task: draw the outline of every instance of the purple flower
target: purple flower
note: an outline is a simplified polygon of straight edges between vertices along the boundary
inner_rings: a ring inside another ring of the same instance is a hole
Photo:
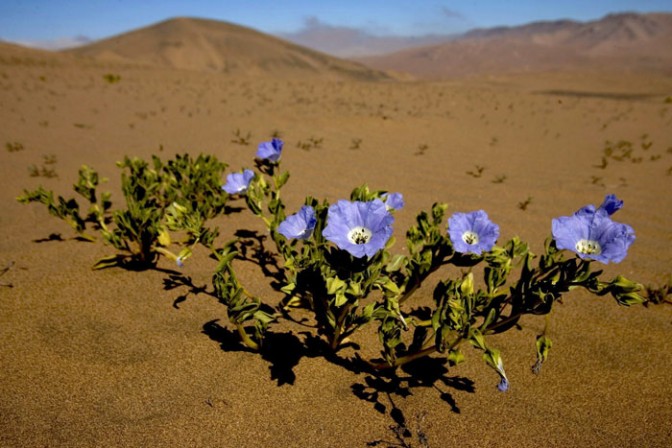
[[[609,216],[622,207],[623,202],[618,200],[615,195],[608,195],[602,205],[597,209],[592,205],[585,206],[571,216],[560,217],[552,220],[552,234],[558,249],[565,249],[576,253],[580,258],[598,261],[605,264],[612,262],[617,263],[623,260],[627,254],[627,250],[635,239],[634,230],[628,225],[615,222]]]
[[[328,208],[327,225],[322,233],[324,237],[355,257],[360,258],[365,256],[371,257],[384,248],[392,233],[392,225],[394,218],[387,209],[385,203],[379,199],[367,202],[353,202],[341,200]]]
[[[448,221],[448,230],[449,236],[455,250],[460,253],[470,253],[479,255],[484,251],[489,251],[494,245],[499,235],[499,226],[490,221],[486,212],[482,210],[466,213],[456,213],[451,216]]]
[[[257,156],[258,158],[271,161],[272,162],[276,162],[279,160],[282,150],[284,144],[282,140],[277,138],[273,138],[271,142],[263,142],[258,145]]]
[[[603,202],[597,210],[595,209],[594,205],[587,205],[580,209],[577,213],[584,214],[584,213],[591,214],[595,213],[596,211],[600,211],[605,213],[610,216],[623,207],[623,201],[618,199],[615,195],[611,194],[606,196]]]
[[[386,206],[388,210],[400,210],[405,205],[402,193],[391,193],[383,196],[384,201]]]
[[[500,381],[497,386],[497,387],[500,392],[504,392],[508,391],[509,387],[509,382],[507,378],[506,377],[502,377],[500,380]]]
[[[317,222],[314,209],[310,206],[304,206],[296,213],[286,218],[277,228],[278,232],[288,239],[302,239],[304,240],[310,238]]]
[[[226,184],[222,186],[222,189],[231,195],[236,194],[244,194],[247,190],[251,181],[255,175],[253,171],[249,169],[245,169],[242,173],[232,173],[227,175],[227,180]]]
[[[604,201],[599,208],[606,211],[610,215],[614,214],[617,211],[621,209],[623,205],[623,201],[618,199],[615,194],[611,194],[606,196]]]

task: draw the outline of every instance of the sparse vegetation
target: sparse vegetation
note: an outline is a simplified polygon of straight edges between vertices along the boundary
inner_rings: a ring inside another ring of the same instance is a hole
[[[312,149],[317,149],[321,148],[321,146],[324,140],[323,138],[310,137],[305,141],[301,141],[303,140],[298,141],[296,146],[301,149],[305,151],[309,151]]]
[[[420,156],[424,155],[429,148],[429,145],[428,145],[424,143],[423,144],[419,144],[417,150],[413,155]]]
[[[475,178],[479,178],[483,176],[482,175],[486,167],[482,166],[476,165],[474,170],[472,171],[467,171],[466,174],[470,176]]]
[[[30,165],[28,169],[30,177],[36,177],[53,178],[58,177],[54,167],[51,165],[55,165],[57,161],[56,155],[44,155],[42,165],[39,166],[35,165]]]
[[[659,286],[647,285],[645,287],[645,295],[648,303],[657,304],[668,304],[672,305],[672,276],[671,276],[666,282]]]
[[[517,206],[520,210],[525,211],[526,211],[529,206],[532,202],[532,197],[530,196],[528,196],[525,200],[518,203]]]
[[[242,132],[240,129],[236,129],[233,133],[234,137],[231,141],[231,143],[246,146],[250,144],[250,142],[252,135],[250,131],[244,134]]]
[[[10,152],[16,152],[23,151],[25,148],[23,144],[19,142],[7,142],[5,146],[7,151]]]
[[[115,84],[121,81],[121,75],[109,73],[108,73],[104,75],[103,74],[103,78],[107,83],[111,84]]]

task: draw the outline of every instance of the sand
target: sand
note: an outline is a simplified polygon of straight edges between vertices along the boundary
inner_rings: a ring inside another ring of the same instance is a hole
[[[540,376],[532,375],[535,336],[543,326],[543,318],[524,319],[522,329],[492,339],[503,354],[512,387],[506,394],[496,391],[497,376],[468,348],[466,363],[448,368],[438,356],[401,373],[397,383],[362,372],[348,362],[355,352],[343,349],[339,359],[328,359],[306,346],[302,326],[280,325],[268,342],[276,355],[264,357],[241,349],[233,339],[223,306],[207,294],[163,287],[174,265],[164,259],[155,271],[135,272],[118,269],[91,271],[95,259],[115,252],[102,244],[77,241],[68,225],[50,216],[42,205],[21,205],[14,199],[25,189],[41,185],[69,197],[80,165],[91,165],[106,177],[116,205],[119,200],[119,171],[113,164],[125,155],[171,157],[177,153],[211,153],[230,164],[230,171],[251,166],[257,144],[278,130],[286,143],[282,164],[293,174],[284,194],[289,208],[297,209],[307,194],[332,200],[347,197],[352,188],[366,182],[373,188],[403,192],[407,205],[397,216],[394,233],[400,241],[417,213],[437,201],[449,202],[450,212],[484,209],[501,228],[501,241],[518,234],[539,253],[553,217],[570,214],[587,203],[599,204],[607,193],[616,193],[626,204],[615,218],[634,227],[637,238],[624,262],[604,269],[608,275],[620,273],[644,283],[661,284],[672,270],[672,104],[664,101],[672,92],[672,79],[646,75],[551,74],[467,79],[441,82],[370,83],[230,77],[214,74],[87,62],[14,57],[0,63],[0,211],[0,267],[15,263],[0,279],[13,287],[0,286],[0,447],[358,447],[373,446],[662,447],[672,445],[672,306],[619,308],[610,297],[596,298],[577,290],[567,295],[552,315],[553,350]],[[639,163],[613,161],[599,169],[606,141],[630,140]],[[180,271],[198,286],[207,286],[215,263],[199,253]],[[263,229],[251,214],[244,212],[218,218],[222,242],[239,228]],[[242,275],[252,291],[275,301],[278,297],[257,268],[241,265]],[[374,326],[355,336],[366,355],[378,355]],[[29,166],[44,167],[46,155],[58,177],[30,177]],[[420,301],[428,299],[441,271],[417,293]],[[251,135],[249,145],[234,143],[236,132]],[[407,430],[401,445],[394,430],[402,422]],[[312,139],[323,139],[320,147],[299,148]],[[112,85],[103,78],[108,72],[122,76]],[[24,149],[10,152],[3,145],[18,142]],[[483,166],[481,177],[469,175]]]

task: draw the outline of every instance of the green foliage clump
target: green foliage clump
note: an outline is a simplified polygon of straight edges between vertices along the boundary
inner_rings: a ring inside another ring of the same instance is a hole
[[[23,203],[37,202],[46,205],[49,213],[67,222],[80,237],[94,242],[96,238],[87,232],[87,224],[92,224],[106,243],[117,249],[118,253],[97,261],[93,268],[121,266],[143,269],[154,266],[161,254],[179,262],[190,256],[193,246],[199,243],[210,248],[218,234],[217,229],[207,228],[206,222],[225,211],[228,195],[221,193],[221,178],[227,165],[208,155],[200,155],[194,159],[185,154],[165,162],[153,155],[150,161],[126,157],[116,165],[122,170],[121,187],[125,208],[112,210],[111,194],[107,192],[97,193],[100,179],[96,171],[87,166],[80,168],[78,181],[73,188],[89,205],[88,211],[83,216],[76,198],[67,199],[41,187],[33,191],[26,191],[17,199]],[[171,231],[186,235],[178,244],[183,247],[177,255],[168,248],[172,244]]]
[[[447,204],[435,203],[429,212],[421,211],[406,233],[406,252],[394,255],[390,252],[395,242],[393,236],[372,256],[356,257],[326,239],[323,233],[329,219],[330,203],[308,196],[304,203],[314,214],[315,221],[308,237],[302,232],[290,239],[277,230],[287,218],[280,191],[289,179],[289,173],[280,171],[279,161],[257,160],[258,171],[241,194],[251,212],[260,217],[266,225],[277,250],[276,255],[268,253],[260,264],[274,279],[273,285],[286,296],[275,310],[247,291],[235,274],[235,262],[246,249],[246,243],[238,240],[231,241],[215,253],[219,261],[213,280],[215,295],[226,307],[230,322],[235,326],[243,344],[252,350],[261,350],[266,332],[282,316],[295,320],[290,316],[297,307],[313,314],[315,328],[329,350],[335,352],[349,345],[353,334],[367,323],[377,323],[382,359],[368,364],[375,369],[395,368],[435,353],[442,353],[452,365],[465,359],[463,346],[470,346],[481,352],[482,360],[500,376],[500,391],[509,387],[500,351],[491,344],[489,336],[515,328],[524,315],[548,315],[567,292],[580,288],[597,296],[611,295],[618,304],[625,306],[644,303],[646,299],[642,285],[619,276],[610,281],[601,280],[601,271],[592,269],[592,261],[576,257],[565,258],[565,252],[558,249],[552,237],[547,240],[542,256],[533,255],[527,244],[515,237],[480,254],[457,252],[445,228]],[[432,307],[412,305],[410,299],[439,269],[445,277],[435,282]],[[349,200],[366,203],[377,200],[385,201],[389,193],[362,186],[352,190]],[[552,346],[551,338],[545,329],[536,338],[537,359],[532,371],[538,373]],[[460,271],[456,277],[446,279],[444,266]],[[278,269],[271,274],[267,264],[273,264]]]
[[[113,84],[117,83],[121,81],[121,75],[110,73],[106,73],[108,74],[103,75],[103,79],[109,84]]]

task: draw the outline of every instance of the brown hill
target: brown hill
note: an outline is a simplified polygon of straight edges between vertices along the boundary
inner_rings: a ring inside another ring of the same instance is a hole
[[[358,63],[329,56],[238,25],[212,20],[188,18],[176,18],[106,39],[78,48],[66,50],[67,53],[110,61],[136,62],[167,67],[200,71],[211,71],[242,75],[271,75],[275,77],[296,77],[315,76],[333,79],[350,79],[373,80],[388,79],[387,75],[382,72],[368,68]]]
[[[70,56],[57,54],[49,51],[21,46],[10,42],[0,41],[0,64],[27,65],[56,65],[60,62],[70,60]]]
[[[566,20],[551,22],[539,22],[517,27],[503,27],[471,31],[459,39],[436,45],[402,51],[382,56],[357,59],[373,68],[408,73],[419,78],[432,79],[459,76],[554,71],[574,71],[581,70],[615,72],[637,72],[672,73],[672,52],[668,51],[672,43],[672,14],[643,14],[625,13],[609,15],[601,20],[583,23]]]

